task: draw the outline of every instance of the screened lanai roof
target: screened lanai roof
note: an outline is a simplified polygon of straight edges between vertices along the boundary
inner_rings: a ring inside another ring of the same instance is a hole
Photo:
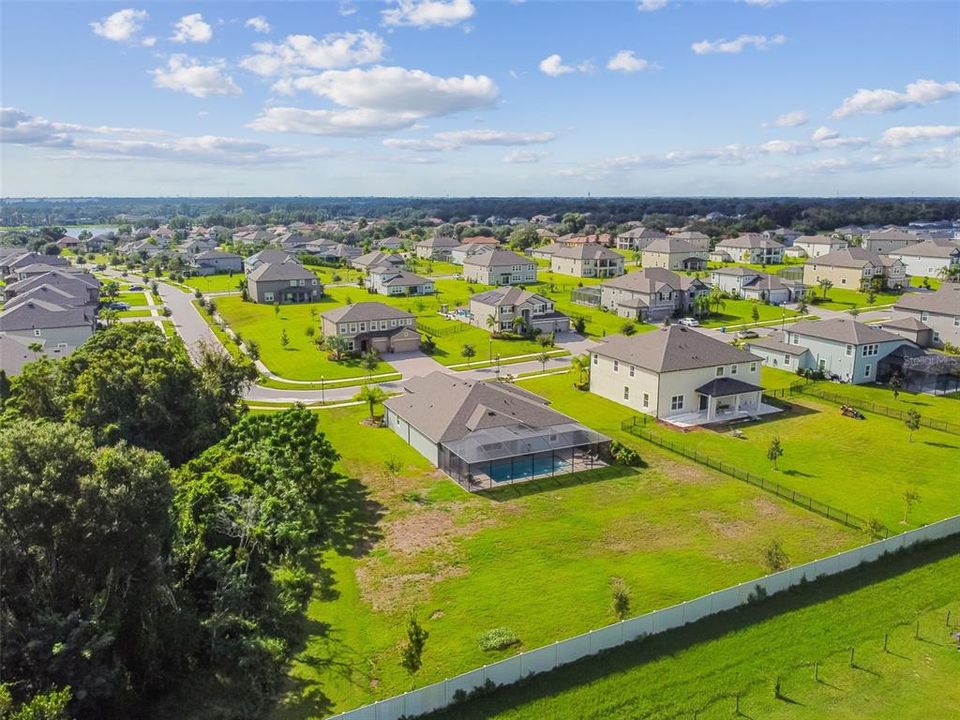
[[[461,439],[443,443],[443,446],[469,464],[479,463],[525,455],[569,449],[581,446],[609,442],[609,438],[578,423],[571,422],[543,428],[537,428],[524,425],[499,426],[476,430]]]

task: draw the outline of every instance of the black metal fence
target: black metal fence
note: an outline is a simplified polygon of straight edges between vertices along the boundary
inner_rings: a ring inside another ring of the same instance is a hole
[[[472,327],[466,323],[457,322],[443,327],[437,327],[424,322],[418,318],[416,321],[416,327],[418,331],[427,335],[438,337],[446,337],[461,333]]]
[[[855,515],[816,500],[811,497],[741,468],[728,462],[721,461],[711,456],[664,437],[646,427],[647,419],[634,416],[624,420],[621,424],[622,430],[725,474],[764,490],[798,506],[854,529],[867,531],[871,523]],[[883,526],[884,537],[889,537],[890,531]]]

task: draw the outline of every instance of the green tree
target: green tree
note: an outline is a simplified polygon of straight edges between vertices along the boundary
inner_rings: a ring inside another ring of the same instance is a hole
[[[764,560],[767,567],[773,573],[781,571],[785,569],[789,566],[790,560],[784,549],[780,539],[773,539],[766,547],[764,551]]]
[[[571,358],[571,367],[578,375],[578,384],[582,386],[586,382],[584,378],[589,376],[590,366],[590,355],[585,353],[580,355],[576,355]]]
[[[826,278],[822,278],[818,283],[819,288],[821,289],[824,300],[828,299],[828,291],[833,287],[834,283],[830,280]]]
[[[386,393],[377,385],[369,384],[362,387],[360,391],[353,397],[354,401],[367,403],[371,421],[375,421],[375,407],[386,399]]]
[[[14,707],[13,697],[7,685],[0,685],[0,720],[70,720],[68,705],[72,696],[70,688],[50,691],[38,694],[24,700],[18,707]]]
[[[784,452],[780,438],[777,436],[772,439],[768,447],[767,454],[767,459],[771,461],[775,469],[778,467],[778,459],[783,456]]]
[[[508,244],[511,249],[521,252],[540,244],[540,237],[533,226],[519,227],[509,234]]]
[[[909,442],[912,442],[913,433],[919,429],[921,425],[921,414],[916,410],[911,408],[908,412],[904,422],[909,432]]]
[[[281,330],[280,343],[282,348],[287,348],[289,344],[289,338],[285,328]]]
[[[401,665],[411,674],[415,673],[422,666],[422,654],[429,634],[420,624],[416,616],[411,614],[408,620],[406,633],[407,637],[400,650],[401,658]]]
[[[463,344],[461,350],[461,354],[467,361],[468,367],[470,366],[472,358],[476,356],[476,351],[475,347],[471,344]]]
[[[901,391],[903,387],[903,381],[901,375],[898,373],[894,373],[890,379],[888,384],[893,393],[894,399],[898,400]]]
[[[806,315],[808,308],[806,301],[804,299],[800,299],[796,306],[796,311],[801,315]]]
[[[714,313],[716,314],[726,307],[726,299],[727,295],[717,284],[710,289],[708,295],[709,305],[714,308]]]
[[[332,335],[326,338],[326,347],[331,353],[335,361],[340,361],[349,350],[350,346],[350,340],[344,336]]]
[[[547,363],[551,357],[548,351],[542,351],[537,355],[537,359],[541,364],[542,368],[542,372],[545,372],[545,367]]]
[[[380,360],[379,353],[375,350],[372,349],[362,355],[360,363],[361,367],[367,371],[368,377],[372,376],[373,371],[378,367]]]
[[[611,606],[612,611],[617,620],[621,621],[628,617],[630,610],[630,595],[628,586],[622,577],[613,577],[610,581],[612,599]]]
[[[754,324],[758,324],[760,319],[760,315],[758,307],[754,305],[751,311],[751,317],[754,323]]]
[[[113,280],[109,280],[102,285],[100,294],[110,300],[115,299],[119,293],[119,285],[117,281]]]
[[[916,488],[910,487],[905,490],[903,494],[904,508],[904,512],[902,524],[906,524],[908,520],[909,515],[912,510],[913,506],[921,500],[920,494]]]

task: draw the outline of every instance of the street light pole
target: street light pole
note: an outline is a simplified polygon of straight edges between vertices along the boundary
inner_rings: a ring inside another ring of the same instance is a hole
[[[321,376],[321,382],[320,380],[321,388],[321,404],[325,404],[325,393],[324,376]]]
[[[500,372],[500,354],[498,354],[496,360],[496,375],[499,380]]]

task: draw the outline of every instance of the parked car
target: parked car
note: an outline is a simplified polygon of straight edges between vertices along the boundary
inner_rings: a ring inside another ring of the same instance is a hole
[[[755,339],[759,337],[759,335],[756,331],[752,330],[742,330],[736,333],[736,337],[739,339]]]
[[[131,306],[125,302],[110,302],[106,304],[106,308],[113,310],[121,310],[119,311],[129,310]]]
[[[130,291],[143,291],[144,289],[142,285],[134,284],[135,285],[130,285],[128,289]]]
[[[699,321],[693,318],[686,317],[684,318],[680,318],[678,321],[679,324],[689,327],[699,327],[700,325]]]

